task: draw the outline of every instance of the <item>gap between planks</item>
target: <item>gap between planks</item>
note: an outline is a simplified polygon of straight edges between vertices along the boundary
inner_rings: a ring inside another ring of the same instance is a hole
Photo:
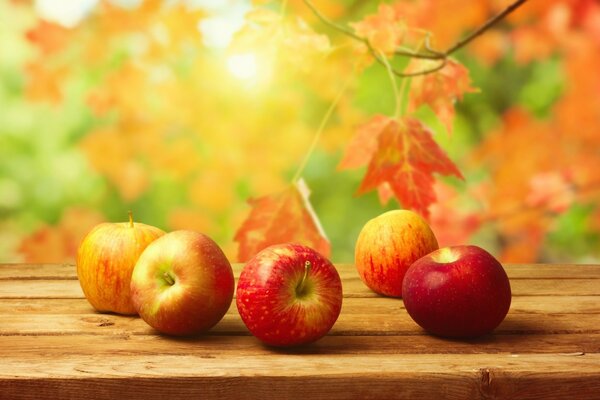
[[[506,264],[505,269],[510,279],[581,279],[585,278],[594,279],[600,279],[600,265],[540,264]],[[68,280],[73,279],[77,279],[76,266],[72,264],[0,264],[0,280],[24,279]],[[350,278],[358,276],[354,264],[335,264],[342,278]],[[236,263],[232,265],[235,277],[238,277],[244,264]]]
[[[542,314],[600,314],[600,296],[514,296],[511,302],[510,313]],[[96,313],[92,306],[83,298],[64,298],[30,299],[16,298],[14,299],[3,299],[0,303],[0,315],[5,314],[87,314]],[[397,312],[406,312],[402,299],[383,297],[376,297],[360,298],[348,297],[343,300],[343,313],[358,314],[387,314],[392,315]],[[234,301],[227,313],[232,314],[237,313]]]

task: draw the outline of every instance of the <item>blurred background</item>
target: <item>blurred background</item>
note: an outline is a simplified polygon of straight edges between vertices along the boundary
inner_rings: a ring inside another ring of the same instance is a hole
[[[238,250],[233,236],[251,210],[246,200],[275,193],[288,185],[306,153],[325,112],[347,80],[351,84],[335,108],[302,176],[311,191],[310,201],[332,246],[332,260],[351,263],[356,235],[367,220],[389,209],[403,207],[394,200],[382,206],[375,191],[359,196],[355,195],[366,169],[339,171],[338,164],[357,128],[376,114],[392,114],[395,99],[385,69],[374,63],[353,68],[359,54],[355,42],[319,22],[302,1],[191,0],[187,1],[127,0],[1,0],[0,5],[0,262],[72,262],[80,240],[91,227],[102,221],[125,221],[131,209],[136,220],[168,230],[197,229],[214,238],[234,261]],[[532,0],[503,22],[454,55],[469,69],[473,86],[480,88],[456,104],[457,113],[451,135],[427,106],[416,111],[465,176],[465,181],[440,177],[435,186],[438,202],[430,207],[430,222],[442,245],[469,243],[481,245],[506,262],[600,262],[600,4],[594,0]],[[503,0],[420,0],[408,1],[320,0],[314,2],[324,14],[340,24],[352,24],[375,12],[385,19],[382,3],[406,8],[409,24],[434,32],[434,45],[443,50],[511,2]]]

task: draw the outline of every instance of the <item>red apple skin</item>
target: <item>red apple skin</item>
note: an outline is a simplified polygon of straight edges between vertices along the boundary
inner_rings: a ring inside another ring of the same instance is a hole
[[[234,279],[231,265],[220,247],[211,239],[202,233],[186,230],[181,230],[168,233],[148,246],[139,259],[134,269],[131,281],[131,292],[133,303],[140,316],[151,326],[162,333],[181,336],[198,334],[207,331],[221,320],[231,305],[234,289]]]
[[[274,346],[294,346],[314,342],[329,332],[340,314],[342,303],[342,284],[338,272],[330,261],[311,248],[297,244],[281,244],[269,247],[261,251],[245,265],[238,282],[236,302],[240,316],[251,333],[266,344]],[[310,264],[304,287],[305,293],[298,296],[297,289],[305,273],[305,267],[307,260]]]
[[[405,273],[413,262],[438,248],[438,243],[434,234],[425,220],[413,211],[407,210],[393,210],[384,213],[372,219],[365,224],[358,237],[355,248],[355,264],[361,280],[372,290],[385,296],[402,297],[402,284]]]
[[[111,312],[129,315],[137,314],[132,302],[130,292],[130,283],[132,272],[141,253],[153,241],[165,234],[165,232],[153,226],[131,221],[126,223],[102,223],[93,228],[82,241],[78,249],[76,262],[78,278],[85,297],[95,309],[101,312]]]
[[[507,314],[511,303],[511,289],[509,280],[503,266],[490,254],[478,246],[464,245],[442,248],[425,256],[413,263],[405,275],[403,283],[404,304],[407,311],[414,321],[427,331],[436,335],[455,338],[472,338],[490,333],[501,323]]]

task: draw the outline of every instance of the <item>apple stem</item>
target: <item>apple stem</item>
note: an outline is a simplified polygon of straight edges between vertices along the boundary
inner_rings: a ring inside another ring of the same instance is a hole
[[[164,272],[163,276],[167,283],[171,286],[175,283],[175,281],[174,279],[168,272]]]
[[[129,219],[129,223],[131,228],[135,227],[134,226],[132,211],[130,210],[128,211]]]
[[[304,265],[305,268],[304,273],[302,279],[296,288],[296,290],[297,294],[302,295],[304,292],[306,281],[307,278],[311,268],[311,262],[307,260]]]

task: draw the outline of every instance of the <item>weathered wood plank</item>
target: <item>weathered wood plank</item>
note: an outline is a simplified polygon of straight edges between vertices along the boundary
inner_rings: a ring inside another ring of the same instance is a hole
[[[95,400],[112,400],[116,398],[153,400],[198,399],[258,399],[262,400],[279,399],[301,400],[322,398],[330,400],[397,399],[464,399],[479,400],[500,399],[523,400],[596,400],[598,389],[598,376],[594,374],[531,373],[522,378],[519,374],[504,374],[495,370],[481,369],[476,376],[465,376],[454,374],[411,374],[407,376],[400,374],[365,374],[348,377],[340,376],[276,377],[191,377],[183,378],[163,377],[83,378],[74,380],[67,378],[9,379],[0,382],[0,399],[21,400],[60,399],[68,400],[80,399],[92,394]]]
[[[21,298],[84,298],[78,280],[0,280],[0,299]],[[600,296],[600,280],[592,279],[567,279],[563,280],[551,279],[516,279],[511,281],[513,296],[539,296],[543,295],[554,296],[578,296],[591,295]],[[358,277],[343,280],[344,297],[380,297],[363,284]]]
[[[600,266],[596,265],[554,264],[550,265],[542,264],[506,264],[504,266],[510,279],[546,279],[550,278],[565,279],[582,279],[586,278],[595,279],[600,279]],[[0,280],[47,279],[77,279],[76,270],[76,266],[71,264],[4,264],[0,266]],[[342,278],[352,278],[357,276],[356,267],[352,264],[335,264]],[[244,264],[236,263],[232,265],[234,271],[234,275],[238,278]]]
[[[28,280],[0,280],[0,299],[9,299],[13,298],[32,299],[59,298],[83,299],[84,296],[78,280]]]
[[[510,313],[552,314],[600,314],[600,296],[515,296],[512,300]],[[96,312],[86,300],[81,298],[67,299],[28,299],[18,298],[16,299],[1,299],[0,304],[0,314],[46,314],[50,315],[61,314],[88,314]],[[383,297],[371,298],[354,298],[346,297],[343,302],[343,313],[356,314],[385,314],[392,315],[396,313],[405,312],[405,308],[401,299]],[[237,314],[234,302],[227,313]]]
[[[3,370],[0,374],[0,393],[11,399],[29,399],[56,395],[56,398],[78,398],[85,393],[101,399],[128,396],[142,397],[147,400],[188,397],[215,398],[305,399],[309,397],[334,399],[361,398],[384,398],[388,399],[411,398],[480,399],[493,398],[500,394],[500,398],[523,399],[543,398],[548,399],[594,399],[600,391],[600,354],[572,355],[520,354],[511,355],[495,354],[453,354],[435,359],[417,354],[391,354],[384,357],[357,355],[342,355],[335,357],[321,355],[276,353],[263,356],[236,356],[216,353],[213,357],[186,355],[134,355],[107,364],[105,357],[94,355],[73,355],[57,358],[39,358],[34,361],[11,358],[3,359]]]
[[[155,334],[156,332],[137,317],[93,313],[91,314],[77,314],[51,315],[39,314],[1,315],[2,325],[0,335],[12,336],[17,335],[73,335],[80,334],[103,335],[122,335],[126,334],[139,335]],[[600,333],[600,314],[586,314],[584,318],[579,314],[547,314],[509,313],[504,321],[497,329],[497,333],[515,334],[550,333]],[[372,313],[362,314],[342,313],[329,334],[333,335],[386,335],[390,336],[423,333],[406,312],[376,314]],[[249,335],[238,314],[233,313],[225,315],[222,321],[211,330],[211,334]]]
[[[44,279],[48,280],[55,279],[77,279],[76,266],[72,264],[0,264],[0,280],[14,280],[37,279]]]
[[[95,313],[83,297],[72,265],[0,266],[0,399],[79,398],[83,396],[104,399],[143,397],[147,400],[188,397],[199,398],[260,398],[264,400],[286,398],[337,398],[560,399],[600,399],[600,266],[506,266],[514,293],[510,314],[493,335],[469,341],[448,340],[427,335],[410,319],[400,300],[380,297],[371,292],[360,282],[352,265],[339,265],[346,296],[341,316],[329,335],[316,343],[302,348],[285,350],[266,347],[248,334],[233,305],[224,319],[207,335],[185,339],[160,336],[139,318]],[[239,275],[240,264],[233,267]]]
[[[159,335],[132,335],[128,334],[104,336],[98,335],[51,336],[0,336],[0,345],[2,356],[23,359],[33,359],[41,357],[65,357],[71,355],[104,355],[112,360],[135,355],[191,355],[209,357],[226,354],[233,355],[266,355],[275,353],[337,355],[355,355],[420,354],[434,355],[438,358],[445,354],[481,354],[518,353],[526,350],[528,354],[551,354],[600,353],[600,333],[598,334],[548,334],[514,335],[493,334],[482,338],[466,340],[450,340],[429,335],[373,336],[326,336],[315,343],[297,348],[281,350],[262,345],[258,340],[250,336],[209,335],[190,338],[175,338]]]

